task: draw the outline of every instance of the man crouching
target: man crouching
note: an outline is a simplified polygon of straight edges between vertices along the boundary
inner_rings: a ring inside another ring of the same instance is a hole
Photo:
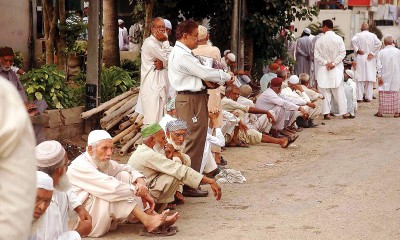
[[[211,188],[217,201],[221,199],[221,190],[217,183],[212,179],[206,177],[191,168],[190,167],[190,157],[180,152],[179,149],[182,149],[187,135],[187,126],[185,122],[179,119],[168,122],[166,126],[167,135],[173,145],[167,143],[164,131],[158,123],[152,124],[142,129],[141,133],[143,138],[143,144],[138,146],[137,150],[133,153],[128,162],[128,165],[141,172],[146,176],[150,193],[154,198],[161,211],[167,204],[173,202],[176,193],[182,184],[188,185],[193,188],[197,188],[202,183],[210,184]]]

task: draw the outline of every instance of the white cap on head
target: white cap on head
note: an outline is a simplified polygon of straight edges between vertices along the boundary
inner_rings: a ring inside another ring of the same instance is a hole
[[[353,79],[354,77],[354,72],[352,70],[348,69],[344,71],[347,73],[346,74],[351,78]]]
[[[125,22],[121,19],[118,19],[118,24],[120,25],[124,23]]]
[[[229,53],[227,56],[228,59],[233,62],[236,62],[236,57],[233,53]]]
[[[290,76],[290,77],[288,81],[289,83],[297,85],[299,82],[299,77],[297,75],[294,75]]]
[[[36,174],[36,186],[37,188],[41,188],[49,191],[53,191],[54,190],[53,183],[53,179],[47,174],[41,171],[37,171]]]
[[[223,54],[224,56],[229,53],[230,53],[230,52],[229,48],[228,50],[225,50]]]
[[[307,34],[311,34],[311,30],[308,28],[306,28],[302,31]]]
[[[35,147],[35,156],[37,161],[36,165],[39,167],[48,167],[53,166],[57,164],[63,160],[66,153],[65,149],[62,146],[58,141],[52,140],[50,141],[45,141],[41,143]]]
[[[94,143],[104,140],[108,139],[112,139],[111,135],[106,131],[104,130],[94,130],[90,132],[88,138],[88,145],[92,145]]]
[[[84,8],[89,8],[89,2],[88,1],[84,1]]]
[[[171,29],[172,31],[172,26],[171,22],[167,19],[163,19],[164,21],[165,26],[167,29]]]
[[[198,26],[198,31],[199,35],[198,36],[198,40],[204,40],[207,36],[208,32],[207,28],[201,25]]]

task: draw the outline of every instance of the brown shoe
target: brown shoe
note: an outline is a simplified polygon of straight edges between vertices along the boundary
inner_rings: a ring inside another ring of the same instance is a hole
[[[185,185],[182,194],[186,197],[207,197],[208,195],[208,191],[198,190],[200,189],[195,189]]]
[[[330,114],[325,114],[324,116],[324,120],[331,120],[331,118]]]
[[[342,114],[343,119],[350,119],[351,117],[352,116],[348,113],[343,115]]]

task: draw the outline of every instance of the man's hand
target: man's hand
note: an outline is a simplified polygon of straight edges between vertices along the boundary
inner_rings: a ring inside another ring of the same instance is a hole
[[[383,81],[381,77],[378,77],[378,84],[379,86],[383,86]]]
[[[220,113],[219,109],[211,109],[209,112],[210,123],[210,127],[213,128],[214,128],[214,127],[219,125],[218,120]]]
[[[335,66],[334,67],[333,63],[330,63],[326,64],[327,71],[328,70],[330,70],[334,68]]]
[[[300,107],[299,110],[301,112],[304,119],[308,119],[309,115],[306,110],[302,107]]]
[[[168,36],[164,30],[164,32],[160,30],[156,30],[154,36],[156,39],[163,42],[167,40],[168,38]]]
[[[303,92],[304,91],[301,85],[295,85],[295,87],[298,91]]]
[[[82,236],[88,236],[92,229],[92,217],[82,205],[80,205],[74,209],[77,213],[80,219],[80,220],[76,229],[75,230]]]
[[[29,115],[30,116],[34,116],[38,114],[39,114],[39,110],[38,112],[37,107],[34,103],[30,102],[25,102],[25,106],[27,111]]]
[[[364,55],[366,53],[364,51],[359,49],[357,52],[358,55]]]
[[[153,212],[154,210],[155,204],[154,200],[149,193],[147,193],[142,197],[141,197],[144,208],[146,208],[148,202],[150,208],[150,212]]]
[[[136,180],[135,189],[135,195],[139,197],[143,197],[144,196],[148,193],[148,189],[145,182],[143,178],[139,178]]]
[[[217,201],[221,199],[222,193],[221,189],[218,184],[217,184],[215,180],[211,180],[213,181],[210,184],[210,186],[214,194],[214,197],[215,195]]]
[[[162,70],[163,68],[163,62],[161,60],[157,59],[154,60],[154,65],[156,70]]]
[[[246,132],[248,129],[247,125],[244,123],[243,122],[241,119],[239,122],[238,128],[239,126],[239,130],[244,131]]]
[[[373,59],[375,57],[370,53],[369,52],[367,59],[368,61],[369,59],[369,61]]]
[[[87,211],[82,205],[77,206],[74,210],[75,210],[75,211],[78,215],[81,221],[86,220],[90,220],[90,222],[92,221],[92,217],[91,216]]]
[[[267,114],[267,116],[271,123],[274,124],[275,122],[274,116],[268,111]]]
[[[167,143],[164,148],[165,153],[167,158],[172,160],[173,158],[173,157],[175,150],[172,144]]]
[[[311,102],[307,102],[307,104],[306,105],[314,109],[316,108],[316,105],[315,104]]]

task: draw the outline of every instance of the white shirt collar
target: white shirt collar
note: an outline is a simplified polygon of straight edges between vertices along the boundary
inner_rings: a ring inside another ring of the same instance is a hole
[[[192,54],[192,50],[189,49],[186,45],[181,42],[177,40],[175,45],[178,46],[186,51],[191,54]]]

